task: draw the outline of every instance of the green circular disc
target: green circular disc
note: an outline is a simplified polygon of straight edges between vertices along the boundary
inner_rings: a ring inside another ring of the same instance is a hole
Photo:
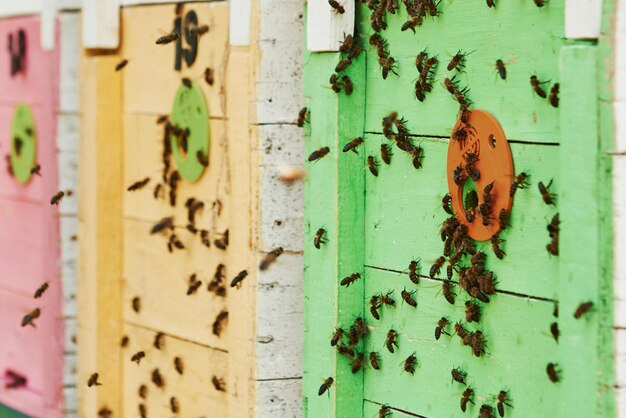
[[[170,122],[174,126],[182,130],[189,129],[187,140],[187,149],[186,153],[175,134],[170,135],[172,151],[179,172],[182,178],[190,182],[198,180],[203,173],[205,168],[198,159],[199,150],[208,161],[210,139],[209,118],[208,109],[204,95],[196,84],[192,83],[191,87],[180,86],[175,97]]]
[[[30,179],[32,175],[31,171],[34,166],[36,157],[36,148],[37,142],[34,117],[30,108],[27,104],[21,103],[16,106],[12,120],[11,133],[11,137],[10,158],[12,170],[17,181],[23,184],[27,183]]]

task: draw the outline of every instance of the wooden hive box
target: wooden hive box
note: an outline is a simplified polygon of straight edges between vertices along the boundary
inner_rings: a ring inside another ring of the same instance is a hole
[[[77,78],[79,25],[77,9],[79,2],[65,2],[57,8],[27,2],[0,6],[0,33],[6,48],[2,49],[4,67],[0,74],[2,93],[0,116],[4,129],[0,137],[0,146],[3,150],[3,167],[0,177],[0,244],[3,269],[0,275],[0,333],[3,342],[0,346],[0,415],[42,417],[76,416],[75,368],[76,362],[75,333],[76,320],[75,287],[76,229],[76,166],[78,119],[78,82]],[[40,308],[41,317],[34,321],[37,327],[20,327],[23,316],[35,308]],[[58,206],[50,206],[50,199],[59,189],[73,192]],[[34,293],[44,282],[50,285],[41,298],[35,300]],[[26,379],[24,385],[11,386],[16,376]],[[40,175],[30,173],[36,165],[41,165]]]
[[[81,106],[82,116],[80,166],[79,393],[79,415],[91,416],[109,409],[117,416],[168,416],[178,409],[178,416],[297,416],[300,412],[300,395],[302,339],[302,180],[287,183],[278,179],[285,165],[293,171],[301,170],[303,154],[302,131],[294,123],[301,105],[301,55],[303,39],[302,2],[163,2],[157,5],[135,0],[116,5],[94,2],[83,9],[83,45],[81,64]],[[167,116],[172,125],[190,129],[187,149],[178,138],[164,179],[164,156],[167,123],[158,123],[159,116]],[[268,270],[261,271],[258,265],[268,252],[280,246],[285,250]],[[192,223],[199,232],[191,233],[187,202],[191,198],[203,203]],[[207,288],[219,268],[223,268],[224,295]],[[149,232],[161,219],[172,216],[174,227],[153,235]],[[161,45],[155,42],[175,30],[183,35],[181,39]],[[183,177],[176,184],[176,202],[170,200],[172,172],[176,171]],[[230,288],[230,282],[244,269],[248,274],[239,288]],[[103,386],[87,387],[87,378],[97,371]],[[148,178],[148,183],[138,191],[127,191],[128,186]],[[185,248],[167,248],[173,233]],[[221,333],[213,324],[228,312]],[[192,29],[208,25],[207,32],[195,37]],[[139,364],[130,360],[138,352],[146,354]],[[205,168],[196,157],[199,149],[207,159]],[[212,81],[205,78],[206,69],[212,70]]]

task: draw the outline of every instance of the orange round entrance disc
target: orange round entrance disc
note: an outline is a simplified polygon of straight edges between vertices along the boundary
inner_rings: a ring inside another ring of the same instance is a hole
[[[488,240],[499,231],[498,215],[503,208],[509,213],[513,202],[509,192],[514,173],[512,157],[509,144],[499,123],[490,113],[480,110],[469,111],[468,124],[463,124],[459,119],[453,129],[448,149],[447,166],[447,180],[453,208],[459,222],[467,226],[469,236],[478,241]],[[484,205],[484,188],[494,182],[491,193],[492,203]],[[467,132],[466,139],[452,139],[465,136],[459,130]],[[471,190],[475,190],[475,195],[471,194]],[[471,162],[473,156],[476,163]],[[473,198],[477,196],[477,203]],[[480,213],[488,215],[483,217]],[[470,207],[465,207],[466,202]],[[468,155],[470,161],[468,166]]]

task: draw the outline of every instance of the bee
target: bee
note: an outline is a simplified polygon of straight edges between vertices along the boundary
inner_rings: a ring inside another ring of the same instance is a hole
[[[134,183],[129,186],[128,185],[127,191],[134,191],[139,190],[146,186],[150,181],[150,177],[147,177]]]
[[[230,286],[231,288],[237,286],[235,287],[240,288],[242,284],[242,281],[246,278],[248,274],[247,270],[242,270],[231,282]]]
[[[401,292],[401,296],[404,302],[405,302],[409,305],[415,308],[417,307],[417,302],[413,299],[412,295],[417,291],[409,292],[404,288],[405,289]]]
[[[196,280],[192,281],[191,281],[188,287],[187,294],[187,295],[191,295],[195,293],[202,284],[202,281]]]
[[[299,111],[298,116],[296,123],[298,127],[303,127],[307,117],[309,114],[307,107],[304,107]]]
[[[431,267],[429,274],[430,279],[434,279],[436,275],[438,275],[445,262],[445,258],[444,256],[440,256]]]
[[[192,87],[192,82],[189,78],[184,77],[181,81],[185,87],[190,88]],[[187,147],[185,145],[184,147],[185,151]]]
[[[154,347],[160,350],[163,346],[164,344],[165,334],[161,332],[158,332],[155,336],[153,344]]]
[[[352,82],[350,78],[346,75],[344,75],[343,77],[342,75],[342,80],[344,88],[346,95],[351,95],[353,91],[354,87]]]
[[[162,124],[168,121],[169,118],[168,115],[159,115],[156,122],[158,124]]]
[[[378,175],[377,163],[374,157],[370,155],[369,155],[367,159],[367,165],[369,170],[373,175],[377,177]]]
[[[466,301],[465,304],[465,317],[467,322],[479,322],[480,320],[481,315],[480,308],[478,305],[471,301]]]
[[[497,72],[502,79],[506,81],[507,75],[507,71],[504,62],[500,59],[499,58],[496,62],[496,68]],[[495,7],[495,0],[489,0],[487,0],[488,5],[490,1],[492,2],[492,5],[488,7]]]
[[[59,191],[51,198],[50,203],[52,205],[58,205],[61,201],[65,195],[65,192],[63,191]]]
[[[463,142],[468,139],[468,134],[466,128],[462,126],[461,128],[456,129],[452,132],[451,139],[456,141]]]
[[[354,374],[358,372],[359,370],[364,369],[367,363],[364,353],[358,353],[356,357],[351,361],[352,373]]]
[[[498,216],[499,227],[500,231],[504,230],[508,227],[509,217],[509,213],[506,209],[502,208]]]
[[[450,335],[445,329],[450,323],[448,319],[445,317],[441,317],[443,318],[440,318],[435,329],[435,339],[438,340],[441,336],[441,334],[448,335]]]
[[[120,343],[120,347],[124,348],[128,346],[129,342],[129,337],[126,335],[124,335],[121,340]]]
[[[170,190],[169,195],[169,202],[172,207],[176,206],[177,188],[177,184],[180,180],[181,179],[180,175],[178,171],[174,171],[170,176],[169,181]]]
[[[373,369],[378,370],[380,370],[380,356],[375,352],[370,352],[369,356],[369,360],[371,365]]]
[[[416,82],[415,85],[414,94],[415,92],[415,97],[421,102],[425,101],[424,86],[420,77]]]
[[[345,333],[345,331],[344,330],[340,328],[336,328],[330,341],[331,348],[337,345],[340,341]]]
[[[485,404],[483,404],[480,409],[478,418],[492,418],[493,416],[493,407],[489,405]]]
[[[117,72],[121,70],[127,65],[129,61],[126,59],[122,59],[115,67],[115,71]]]
[[[350,358],[353,358],[354,356],[354,350],[344,345],[338,345],[337,348],[337,352],[342,355],[344,355]]]
[[[308,158],[309,163],[310,162],[319,160],[328,154],[330,151],[329,147],[323,147],[319,149],[312,152]]]
[[[428,83],[428,79],[433,69],[438,63],[438,59],[435,57],[429,57],[422,65],[422,70],[420,73],[420,77],[422,81],[422,87],[428,87],[424,90],[430,91]]]
[[[391,411],[390,407],[386,405],[382,405],[378,413],[378,418],[385,418],[390,415],[391,415]]]
[[[419,16],[413,16],[402,25],[401,30],[401,31],[412,30],[415,34],[416,32],[415,28],[422,25],[423,21],[422,17],[418,15]]]
[[[112,412],[108,407],[104,406],[105,407],[100,408],[98,412],[98,417],[103,418],[111,418],[113,413]]]
[[[559,83],[555,83],[553,87],[551,88],[549,96],[549,101],[552,106],[556,108],[558,108],[559,104],[559,93],[560,85]]]
[[[330,388],[334,382],[334,379],[331,377],[326,378],[323,383],[320,387],[318,393],[319,396],[323,395],[326,391],[330,389]]]
[[[560,372],[558,368],[558,365],[554,363],[549,363],[546,367],[546,371],[550,380],[554,383],[556,383],[560,381]]]
[[[136,362],[139,366],[141,359],[143,359],[145,356],[145,352],[143,351],[139,351],[131,357],[131,361],[134,362]]]
[[[421,270],[421,266],[420,263],[421,259],[417,259],[419,260],[412,260],[410,263],[408,268],[409,272],[409,277],[411,281],[415,284],[419,284],[419,271]]]
[[[502,259],[503,259],[506,254],[500,247],[500,243],[504,242],[505,241],[499,238],[499,234],[494,234],[490,239],[492,246],[493,251],[497,258]]]
[[[10,389],[16,389],[27,385],[27,378],[8,369],[5,373],[6,378],[9,381],[5,383],[5,388]]]
[[[330,78],[330,82],[332,90],[336,93],[339,93],[341,90],[341,86],[338,81],[338,75],[336,74],[332,74]]]
[[[361,278],[360,273],[354,273],[346,277],[341,280],[340,285],[343,286],[348,287],[359,279]]]
[[[381,308],[380,296],[378,295],[373,295],[370,299],[370,311],[372,315],[375,319],[380,320],[380,316],[377,310]]]
[[[423,68],[423,64],[427,58],[427,54],[426,50],[423,50],[416,56],[415,63],[416,68],[419,73],[421,73]]]
[[[327,242],[327,241],[324,237],[324,236],[326,232],[324,228],[319,228],[316,233],[313,241],[314,245],[315,248],[320,249],[321,244],[323,244]]]
[[[548,0],[534,0],[535,5],[538,7],[544,7]]]
[[[390,164],[391,160],[391,148],[386,144],[381,144],[380,151],[382,160],[388,165]]]
[[[455,331],[455,332],[462,340],[466,339],[466,338],[469,334],[467,331],[460,322],[457,322],[454,327]]]
[[[35,291],[34,296],[35,299],[40,298],[46,291],[49,287],[49,282],[45,282]]]
[[[164,185],[160,183],[159,183],[155,185],[155,187],[153,191],[153,197],[155,200],[158,199],[162,199],[164,195],[165,189],[164,190]]]
[[[204,229],[203,228],[200,232],[201,243],[207,247],[209,247],[211,246],[211,242],[209,238],[209,231]]]
[[[469,387],[464,390],[462,397],[460,401],[460,407],[462,411],[462,412],[466,412],[467,404],[469,402],[473,404],[472,398],[474,394],[474,390]]]
[[[480,357],[481,355],[485,353],[485,343],[482,331],[477,331],[471,334],[471,338],[470,343],[472,348],[472,352],[476,357]]]
[[[382,305],[386,305],[391,307],[395,307],[395,303],[394,299],[390,296],[393,292],[393,290],[390,291],[383,295],[382,293],[380,296],[380,301]]]
[[[522,172],[518,175],[517,175],[515,179],[511,185],[509,193],[510,197],[514,196],[516,191],[518,188],[523,189],[527,188],[529,184],[527,180],[529,176],[524,172]]]
[[[34,175],[37,175],[41,177],[41,166],[40,164],[36,164],[35,166],[31,168],[30,173]]]
[[[447,302],[451,304],[455,304],[455,294],[453,291],[453,283],[449,280],[444,280],[442,283],[442,291]]]
[[[139,404],[138,406],[139,414],[140,418],[147,418],[147,410],[145,404]]]
[[[336,65],[335,70],[336,73],[339,73],[345,70],[352,62],[350,58],[346,58],[344,59],[343,59]],[[332,85],[332,80],[331,83]]]
[[[468,153],[465,158],[465,170],[468,176],[469,176],[475,181],[479,180],[480,174],[476,166],[477,161],[478,163],[479,158],[477,154],[473,153]]]
[[[550,188],[553,182],[551,179],[547,186],[542,182],[538,182],[538,187],[541,194],[542,198],[546,204],[551,205],[555,205],[556,195],[550,192]]]
[[[466,380],[467,375],[468,374],[459,368],[455,368],[451,370],[451,374],[453,381],[466,385],[465,378]]]
[[[94,373],[88,378],[87,385],[88,387],[97,386],[103,385],[99,382],[98,383],[99,373]]]
[[[405,372],[407,372],[413,375],[415,372],[415,367],[417,363],[417,359],[416,358],[415,353],[414,353],[405,359],[403,368]]]
[[[458,116],[461,122],[465,124],[468,124],[469,120],[469,112],[468,105],[465,103],[461,104],[460,105],[459,116]]]
[[[204,153],[202,150],[198,150],[196,153],[196,158],[199,163],[204,167],[208,167],[209,163],[208,157]]]
[[[147,391],[148,389],[146,385],[141,385],[138,390],[138,394],[142,399],[146,399],[147,395]]]
[[[170,400],[170,408],[173,413],[178,413],[179,411],[179,405],[178,401],[175,397],[171,397]]]
[[[394,329],[390,329],[387,334],[385,344],[390,353],[394,353],[394,346],[398,348],[398,343],[397,339],[398,337],[398,333]]]
[[[412,163],[415,169],[419,169],[423,167],[421,161],[423,158],[423,150],[420,146],[416,146],[411,152],[412,158]]]
[[[172,234],[169,239],[167,244],[169,253],[172,253],[174,249],[183,249],[185,248],[184,244],[180,241],[176,235],[177,234]]]
[[[139,297],[134,297],[131,302],[131,305],[134,312],[139,313],[141,309],[141,301]]]
[[[165,229],[169,229],[174,230],[173,217],[165,217],[155,224],[151,229],[150,234],[155,234],[165,230]]]
[[[396,66],[395,65],[396,60],[392,57],[387,57],[385,58],[379,58],[378,62],[379,62],[380,67],[381,66],[383,79],[386,79],[389,73],[390,72],[391,72],[397,76],[398,74],[395,70]]]
[[[278,257],[283,254],[284,251],[282,247],[277,247],[277,248],[269,252],[260,263],[259,268],[262,271],[267,270],[271,264],[275,262]]]
[[[464,54],[460,49],[453,57],[447,66],[447,71],[454,71],[452,70],[457,69],[459,70],[464,67],[464,60],[467,54]]]
[[[557,237],[560,230],[559,224],[560,226],[559,214],[557,213],[558,214],[554,215],[551,221],[547,226],[547,229],[551,238]]]
[[[495,8],[495,0],[486,0],[487,4],[488,7],[491,8]],[[506,74],[504,77],[501,78],[505,79],[506,78]],[[500,61],[499,59],[498,61]]]
[[[164,385],[164,381],[162,376],[158,368],[157,368],[152,371],[151,378],[151,380],[157,387],[162,388]]]
[[[530,83],[533,90],[538,96],[545,99],[547,96],[545,90],[540,86],[548,82],[540,82],[537,77],[538,76],[534,75],[530,77]]]
[[[560,335],[560,333],[557,322],[553,322],[550,326],[550,330],[552,335],[557,343]]]
[[[23,327],[27,325],[32,325],[30,326],[35,327],[35,325],[34,320],[40,317],[41,312],[40,308],[35,308],[29,312],[22,318],[21,325]]]
[[[199,37],[205,34],[209,31],[209,26],[207,25],[202,25],[200,26],[191,28],[190,33],[195,37]]]
[[[184,365],[183,360],[179,357],[175,357],[174,360],[174,366],[176,371],[181,375],[183,375],[184,369]]]
[[[213,334],[219,337],[223,331],[224,323],[228,318],[229,314],[227,310],[222,310],[216,317],[212,325],[212,330]]]
[[[501,390],[497,396],[497,409],[500,416],[500,417],[504,417],[505,416],[504,407],[505,405],[511,407],[510,400],[508,397],[508,392],[503,390]]]
[[[453,173],[453,180],[455,184],[459,187],[463,187],[464,183],[467,178],[465,171],[462,165],[458,165],[455,169]]]
[[[228,246],[229,242],[229,230],[227,229],[223,233],[221,238],[213,240],[216,247],[222,250],[226,250]]]
[[[214,387],[217,391],[226,392],[226,384],[223,378],[219,378],[213,374],[212,379],[212,383]]]
[[[211,68],[207,67],[205,70],[204,74],[204,78],[206,83],[211,86],[214,84],[214,70]]]
[[[589,301],[590,302],[581,303],[577,308],[574,314],[574,319],[579,319],[584,315],[591,310],[593,306],[593,302]]]
[[[355,321],[354,326],[356,331],[359,338],[364,338],[368,335],[369,329],[366,324],[362,317],[357,317]]]
[[[357,148],[363,143],[363,138],[361,137],[356,137],[347,143],[343,148],[343,152],[353,151],[353,152],[358,154]]]
[[[168,44],[172,42],[174,42],[180,39],[180,34],[177,32],[172,32],[171,34],[165,35],[158,38],[155,43],[159,45],[163,45]]]
[[[336,13],[340,14],[344,14],[345,12],[345,10],[343,6],[336,0],[328,0],[329,5],[333,8]]]

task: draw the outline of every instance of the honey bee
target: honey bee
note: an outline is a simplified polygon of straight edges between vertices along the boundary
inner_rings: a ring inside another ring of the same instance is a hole
[[[551,179],[547,186],[542,183],[544,182],[539,182],[538,185],[539,190],[541,194],[542,198],[547,205],[555,205],[556,195],[550,192],[550,188],[553,182]]]
[[[339,73],[343,71],[350,65],[351,65],[352,61],[350,58],[344,58],[336,65],[335,70],[336,73]]]
[[[344,14],[345,12],[345,10],[343,6],[336,0],[328,0],[329,5],[333,8],[336,13],[340,14]]]
[[[394,353],[394,346],[398,348],[398,343],[397,339],[398,337],[398,333],[394,329],[390,329],[387,334],[385,344],[390,353]]]
[[[329,147],[323,147],[319,149],[312,152],[308,158],[309,163],[310,162],[319,160],[328,154],[330,151]]]
[[[230,286],[231,288],[237,286],[235,287],[240,288],[242,284],[242,281],[246,278],[248,274],[247,270],[242,270],[231,282]]]
[[[442,334],[446,335],[450,335],[445,329],[450,323],[448,319],[445,317],[441,317],[443,318],[440,318],[435,329],[435,339],[438,340],[440,339],[441,335]]]
[[[391,148],[386,144],[381,144],[380,151],[382,160],[388,165],[390,164],[391,160]]]
[[[131,357],[131,361],[140,364],[140,362],[145,356],[145,352],[143,351],[139,351]]]
[[[97,386],[103,385],[99,382],[98,383],[99,373],[94,373],[88,378],[87,385],[88,387]]]
[[[540,86],[548,82],[540,82],[537,77],[538,76],[534,75],[530,77],[530,83],[533,90],[538,96],[545,99],[547,96],[545,90]]]
[[[35,322],[34,324],[35,319],[39,318],[41,313],[41,312],[40,308],[35,308],[29,312],[22,318],[21,325],[23,327],[29,325],[33,327],[35,327]]]
[[[582,303],[578,306],[574,314],[574,319],[579,319],[593,308],[593,302],[589,301],[588,302]]]
[[[550,326],[550,330],[553,337],[557,343],[560,335],[560,333],[557,322],[553,322]]]
[[[158,332],[155,336],[153,344],[154,347],[160,350],[163,346],[164,344],[165,334],[161,333],[163,332]]]
[[[184,77],[181,81],[185,87],[190,88],[192,87],[192,82],[189,78]],[[185,145],[184,147],[185,151],[187,147]]]
[[[352,373],[354,374],[358,372],[359,370],[364,369],[367,363],[364,353],[358,353],[355,358],[351,361]]]
[[[159,183],[155,185],[155,187],[153,191],[153,197],[155,200],[158,199],[162,199],[164,195],[165,189],[164,190],[164,185],[160,183]]]
[[[451,304],[455,304],[455,294],[453,291],[453,283],[449,280],[443,280],[442,285],[442,291],[447,302]]]
[[[170,408],[173,413],[178,413],[179,411],[179,405],[178,401],[175,397],[171,397],[170,400]]]
[[[138,406],[139,414],[140,418],[147,418],[147,409],[145,404],[139,404]]]
[[[455,69],[459,70],[464,67],[464,60],[467,54],[463,53],[460,49],[453,57],[449,63],[447,67],[447,71],[452,71]]]
[[[560,226],[559,214],[557,213],[558,214],[554,215],[551,221],[547,226],[547,229],[549,232],[550,237],[553,238],[558,235],[558,234],[560,230],[559,224]]]
[[[205,154],[202,150],[198,150],[196,153],[196,158],[199,163],[204,167],[208,167],[209,163],[208,157]]]
[[[482,331],[477,331],[474,333],[470,334],[471,338],[470,340],[470,344],[472,348],[472,352],[476,357],[480,357],[481,355],[485,353],[485,342],[484,337]]]
[[[465,124],[468,124],[469,120],[469,111],[467,103],[462,103],[464,104],[460,104],[459,114],[458,116],[461,122]]]
[[[534,0],[535,5],[538,7],[544,7],[548,0]]]
[[[343,75],[345,76],[342,76],[342,81],[346,95],[351,95],[353,91],[354,87],[354,86],[350,78],[347,75]]]
[[[61,201],[65,195],[65,192],[63,191],[59,191],[51,198],[50,203],[52,205],[58,205]]]
[[[459,187],[463,187],[464,183],[467,178],[465,171],[462,165],[458,165],[455,169],[453,173],[453,180],[455,184]]]
[[[378,370],[380,370],[380,356],[375,352],[370,352],[369,356],[369,360],[371,365],[373,369]]]
[[[558,368],[558,365],[554,363],[549,363],[546,367],[546,371],[550,380],[554,383],[556,383],[560,381],[560,372]]]
[[[229,244],[229,230],[227,229],[223,233],[221,238],[213,240],[216,247],[222,250],[226,250]]]
[[[466,380],[467,375],[468,374],[459,368],[455,368],[451,370],[451,374],[453,381],[466,385],[465,378]]]
[[[142,399],[146,399],[148,389],[146,385],[141,385],[138,390],[138,394]]]
[[[205,70],[204,74],[204,78],[206,83],[211,86],[214,84],[214,70],[211,68],[207,67]]]
[[[39,164],[37,164],[31,168],[30,173],[33,175],[37,175],[41,177],[41,165]]]
[[[117,65],[116,63],[115,70],[116,72],[120,71],[122,69],[127,65],[129,61],[126,59],[122,59]]]
[[[415,169],[417,169],[422,168],[422,164],[421,162],[423,158],[423,150],[420,146],[416,146],[411,152],[412,158],[412,163]]]
[[[183,243],[179,240],[176,234],[172,234],[169,239],[167,244],[169,253],[172,253],[174,249],[184,249],[185,247]]]
[[[503,259],[506,254],[500,247],[500,243],[504,242],[505,241],[499,238],[499,234],[494,234],[491,238],[490,240],[492,245],[492,248],[494,253],[499,259]]]
[[[359,279],[361,278],[360,273],[354,273],[346,277],[341,280],[340,285],[348,287]]]
[[[321,244],[323,244],[327,242],[327,241],[324,237],[324,236],[326,232],[324,228],[319,228],[316,233],[313,241],[314,245],[315,248],[320,249]]]
[[[267,270],[271,264],[275,262],[278,257],[283,254],[284,251],[282,247],[277,247],[277,248],[269,252],[260,263],[259,268],[262,271]]]
[[[157,387],[162,388],[164,385],[164,381],[162,376],[158,368],[157,368],[152,371],[151,376],[151,380]]]
[[[103,418],[111,418],[113,413],[108,407],[104,406],[98,410],[98,417]]]
[[[392,414],[390,407],[386,405],[382,405],[378,413],[378,418],[385,418]]]
[[[455,333],[464,341],[469,334],[467,331],[460,322],[457,322],[454,327],[455,329]]]
[[[344,345],[337,345],[337,351],[338,353],[347,357],[352,358],[354,357],[354,350]]]
[[[403,368],[405,372],[407,372],[413,375],[415,372],[415,367],[417,363],[417,359],[416,358],[415,353],[414,353],[405,359]]]
[[[470,301],[466,301],[465,304],[465,317],[467,322],[479,322],[480,320],[481,314],[480,307],[476,304],[475,303]]]
[[[498,216],[499,227],[500,231],[504,230],[508,227],[509,217],[509,213],[506,209],[502,208]]]
[[[410,263],[408,268],[409,272],[409,277],[411,281],[415,284],[419,284],[419,271],[421,270],[421,266],[420,263],[421,259],[417,259],[419,260],[412,260]]]
[[[184,365],[183,360],[179,357],[175,357],[174,360],[174,366],[176,371],[181,375],[183,375],[184,369]]]
[[[387,79],[389,72],[391,72],[397,76],[398,74],[395,70],[396,66],[395,65],[396,60],[392,57],[389,57],[385,58],[379,58],[379,65],[381,66],[383,79]]]
[[[429,276],[433,280],[437,274],[438,275],[445,262],[445,257],[441,256],[440,256],[431,267],[430,269]]]
[[[509,193],[511,198],[512,197],[514,196],[517,189],[518,188],[523,189],[527,188],[529,184],[527,180],[529,176],[524,172],[522,172],[518,175],[517,175],[515,179],[511,185]]]
[[[155,234],[165,230],[165,229],[169,229],[174,230],[173,217],[165,217],[155,224],[151,229],[150,234]]]
[[[497,396],[497,409],[500,416],[500,417],[504,417],[505,415],[504,407],[505,405],[511,407],[510,400],[508,396],[508,392],[503,390],[501,390]]]
[[[401,292],[401,296],[404,302],[405,302],[409,305],[415,308],[417,307],[417,302],[413,299],[412,295],[417,291],[409,292],[404,288],[405,289]]]
[[[49,282],[45,282],[35,291],[34,296],[35,299],[40,298],[46,291],[49,287]]]
[[[358,154],[357,148],[363,143],[363,138],[361,137],[356,137],[347,143],[343,148],[343,152],[353,151],[353,152]]]
[[[381,308],[380,296],[378,295],[373,295],[370,299],[370,311],[372,315],[375,319],[380,320],[380,316],[377,310]]]
[[[159,45],[163,45],[168,44],[172,42],[174,42],[180,39],[180,34],[177,32],[172,32],[171,34],[165,35],[158,38],[155,43]]]
[[[168,115],[159,115],[156,122],[158,124],[162,124],[168,121],[169,118]]]
[[[498,75],[502,78],[500,79],[506,80],[507,76],[507,71],[504,62],[500,59],[499,58],[496,62],[496,68]],[[487,0],[487,2],[490,8],[491,7],[495,7],[495,0]],[[489,5],[490,1],[492,5]]]
[[[211,242],[209,238],[209,231],[204,229],[203,228],[200,232],[201,243],[207,247],[209,247],[211,246]]]
[[[308,115],[309,115],[309,111],[308,111],[307,107],[304,107],[299,111],[298,116],[296,123],[298,127],[303,127]]]
[[[480,408],[479,414],[479,418],[492,418],[493,416],[493,407],[489,405],[485,404],[482,404]]]
[[[356,331],[359,338],[364,338],[368,335],[369,329],[366,324],[362,317],[357,317],[355,321],[354,326]]]
[[[202,281],[196,280],[195,281],[191,281],[188,287],[187,294],[187,295],[191,295],[195,293],[202,284]]]
[[[131,305],[134,312],[139,313],[141,309],[141,301],[139,297],[134,297],[131,302]]]
[[[412,30],[415,34],[416,32],[415,28],[422,25],[423,21],[423,20],[422,16],[417,15],[419,16],[413,16],[408,19],[401,27],[401,31]]]
[[[128,346],[129,342],[129,337],[126,335],[124,335],[121,340],[120,343],[120,347],[124,348]]]
[[[332,74],[329,81],[330,81],[331,86],[332,90],[336,93],[339,93],[341,90],[341,86],[338,81],[339,79],[337,74]]]
[[[374,157],[370,155],[369,155],[367,159],[367,165],[369,170],[373,175],[377,177],[378,175],[377,163]]]
[[[333,347],[337,345],[342,338],[344,336],[345,332],[344,330],[340,328],[336,328],[331,338],[330,343],[331,347]]]
[[[205,34],[209,31],[209,26],[207,25],[202,25],[198,27],[194,27],[190,29],[190,33],[195,37],[199,37]]]
[[[326,391],[330,389],[330,388],[334,382],[334,379],[331,377],[326,378],[323,383],[320,387],[318,393],[319,396],[323,395]]]
[[[147,177],[134,183],[129,186],[128,185],[127,191],[134,191],[139,190],[146,186],[150,181],[150,177]]]
[[[559,104],[559,93],[560,85],[559,83],[555,83],[553,87],[551,88],[549,96],[549,101],[552,106],[556,108],[558,108]]]
[[[393,290],[390,291],[383,295],[382,293],[380,296],[380,301],[382,305],[386,305],[391,307],[395,307],[395,301],[391,296],[392,292],[393,294]]]
[[[219,337],[221,334],[223,330],[224,324],[227,320],[229,315],[227,310],[221,310],[214,321],[212,325],[212,330],[213,334]]]

